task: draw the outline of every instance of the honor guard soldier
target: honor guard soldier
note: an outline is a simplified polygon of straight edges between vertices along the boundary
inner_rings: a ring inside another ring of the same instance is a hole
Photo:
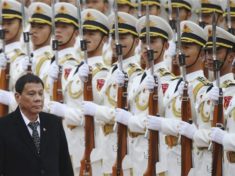
[[[159,0],[140,0],[140,4],[137,5],[142,7],[138,7],[138,10],[141,10],[138,12],[138,16],[140,17],[146,15],[146,5],[149,4],[149,14],[152,15],[160,16],[161,12],[161,1]]]
[[[45,85],[48,75],[48,70],[50,66],[52,57],[53,57],[52,49],[50,45],[52,29],[52,23],[51,19],[52,15],[52,10],[50,6],[44,3],[38,2],[34,2],[36,3],[32,3],[29,7],[29,12],[30,16],[29,20],[30,26],[31,39],[33,46],[32,68],[32,72],[43,80],[43,81]],[[50,100],[50,92],[48,88],[45,88],[45,99]]]
[[[197,0],[196,3],[199,3],[200,8],[198,12],[199,20],[199,25],[204,28],[207,24],[208,25],[212,24],[212,18],[214,11],[216,14],[217,21],[216,19],[216,21],[218,26],[222,26],[223,24],[223,10],[221,4],[222,3],[218,0]]]
[[[148,147],[148,141],[144,136],[146,128],[146,124],[145,122],[147,118],[149,105],[148,104],[149,90],[152,90],[155,84],[154,78],[151,74],[151,65],[147,65],[145,72],[137,77],[129,90],[129,100],[130,112],[124,110],[118,109],[116,113],[116,119],[118,122],[128,126],[129,131],[130,141],[131,160],[133,163],[134,175],[143,175],[147,165]],[[161,18],[156,16],[150,15],[150,33],[149,31],[150,39],[150,46],[154,53],[153,60],[154,64],[152,65],[154,74],[157,78],[159,85],[158,95],[159,99],[159,109],[162,116],[164,110],[162,102],[163,94],[168,87],[167,81],[172,80],[172,74],[168,71],[163,58],[164,53],[169,46],[168,41],[172,39],[173,33],[169,24],[165,20]],[[144,16],[137,21],[136,27],[138,31],[140,38],[142,42],[142,56],[145,60],[147,64],[148,57],[147,55],[146,26],[146,17]],[[161,169],[160,174],[164,174],[165,169]],[[160,152],[164,155],[164,151]],[[160,157],[162,162],[162,155]]]
[[[117,0],[118,10],[119,12],[123,12],[134,15],[134,11],[133,11],[135,8],[135,3],[131,1],[133,0]]]
[[[214,81],[212,86],[205,90],[196,100],[195,104],[197,120],[197,128],[194,128],[189,124],[185,127],[193,140],[197,150],[195,157],[195,175],[203,175],[207,176],[211,175],[212,169],[212,152],[208,150],[210,142],[210,131],[214,116],[213,112],[214,110],[214,102],[218,100],[219,94],[219,89],[216,85]],[[231,72],[231,67],[234,56],[233,45],[234,47],[234,36],[220,27],[216,27],[216,57],[220,63],[219,67],[220,73],[220,86],[223,91],[223,104],[224,108],[227,107],[235,91],[234,86],[234,80],[233,75]],[[208,69],[212,71],[214,68],[212,53],[212,44],[213,46],[212,37],[212,25],[207,25],[204,30],[207,34],[208,37],[206,47],[206,54],[208,58]]]
[[[109,11],[109,0],[86,0],[85,3],[86,8],[98,10],[98,11],[102,12],[102,13],[107,15],[107,14]]]
[[[66,104],[62,104],[55,102],[49,103],[50,112],[55,114],[60,115],[65,117],[65,124],[70,128],[68,133],[69,137],[69,141],[68,141],[71,146],[71,151],[75,173],[79,175],[80,169],[80,161],[82,157],[84,149],[84,130],[83,113],[81,110],[81,104],[84,99],[84,82],[90,71],[90,67],[92,70],[92,85],[93,99],[95,103],[99,104],[101,103],[100,92],[101,89],[104,84],[106,77],[108,73],[108,69],[104,65],[102,55],[102,49],[104,44],[108,38],[109,30],[109,25],[107,17],[102,13],[96,10],[92,9],[86,9],[82,11],[83,30],[84,38],[87,43],[87,53],[88,57],[87,60],[88,64],[83,62],[73,67],[68,78],[68,83],[65,88],[64,96],[64,100]],[[92,172],[98,175],[102,175],[102,170],[101,166],[102,162],[102,156],[100,155],[102,136],[101,129],[99,125],[97,124],[95,135],[95,148],[91,155],[92,168]],[[94,109],[90,109],[91,111]]]
[[[111,69],[108,75],[104,85],[101,91],[101,95],[103,96],[103,100],[102,105],[92,103],[84,102],[83,108],[84,110],[84,114],[94,116],[95,120],[102,124],[103,131],[104,137],[102,142],[103,144],[102,148],[103,166],[102,170],[105,175],[110,175],[112,172],[112,166],[115,161],[117,146],[116,144],[117,140],[117,135],[113,128],[115,120],[115,108],[117,104],[118,75],[120,75],[123,80],[123,73],[119,70],[117,62]],[[135,27],[137,19],[129,14],[122,12],[118,12],[118,31],[120,40],[123,50],[123,59],[122,63],[124,72],[126,73],[129,79],[128,90],[130,85],[132,84],[136,76],[141,73],[141,69],[135,56],[134,51],[139,41],[137,32]],[[110,15],[109,20],[110,28],[112,36],[112,48],[114,57],[117,57],[115,52],[114,23],[114,15]]]
[[[232,32],[230,33],[235,34],[234,31],[235,33],[235,19],[234,21],[235,17],[235,0],[229,0],[229,6],[226,2],[223,7],[224,7],[223,10],[224,8],[224,13],[223,15],[225,19],[225,28],[228,28],[228,30],[232,30],[228,32]],[[228,14],[231,18],[231,19],[228,18]],[[229,11],[230,8],[230,13]],[[229,24],[230,23],[232,24]],[[230,28],[232,29],[229,29]]]
[[[165,53],[164,58],[166,60],[168,68],[173,74],[178,75],[180,74],[178,63],[176,57],[177,44],[176,43],[176,35],[177,31],[176,26],[176,20],[178,16],[180,21],[186,20],[190,20],[190,19],[192,15],[193,8],[193,4],[192,0],[184,0],[180,1],[176,0],[171,0],[171,2],[169,5],[169,1],[166,2],[165,7],[166,12],[168,12],[168,19],[173,31],[174,31],[174,35],[172,39],[172,41],[170,41],[170,45],[168,49]],[[179,12],[178,10],[179,8]]]
[[[22,33],[22,23],[23,15],[21,10],[22,8],[21,3],[13,0],[5,0],[1,2],[2,18],[2,26],[4,33],[3,45],[5,46],[2,52],[0,60],[0,68],[3,69],[9,70],[6,78],[1,78],[7,81],[6,89],[10,91],[9,92],[2,90],[0,92],[1,96],[0,100],[1,104],[10,105],[8,109],[10,112],[15,109],[15,100],[12,91],[14,91],[14,86],[17,79],[24,74],[25,74],[29,64],[29,61],[25,54],[23,50],[23,43],[20,42],[20,37]],[[26,7],[25,10],[26,12]]]
[[[48,71],[49,76],[48,77],[47,86],[50,86],[50,91],[52,88],[52,82],[54,82],[50,80],[56,80],[58,76],[58,65],[62,67],[62,76],[61,80],[62,84],[62,93],[64,93],[66,85],[67,85],[68,81],[68,77],[73,67],[81,62],[81,58],[79,58],[79,55],[75,49],[74,46],[78,32],[78,28],[77,9],[75,6],[69,3],[62,2],[58,2],[59,3],[56,3],[54,9],[55,7],[55,37],[58,42],[58,56],[58,60],[54,60],[50,67]]]
[[[167,146],[167,164],[168,168],[167,175],[181,175],[181,147],[178,143],[179,126],[185,124],[181,121],[182,113],[181,105],[183,90],[185,84],[180,77],[176,77],[170,81],[169,86],[166,92],[164,97],[165,113],[165,118],[156,118],[152,117],[148,119],[148,127],[153,130],[158,130],[165,134],[165,138],[164,142]],[[200,97],[200,92],[208,88],[208,82],[203,74],[202,68],[201,66],[204,55],[204,49],[206,42],[207,38],[206,34],[200,26],[190,21],[181,21],[180,25],[182,33],[180,38],[181,42],[181,51],[185,56],[186,78],[188,85],[188,93],[190,97],[192,116],[195,122],[196,118],[196,114],[194,106],[196,99]],[[196,128],[195,126],[192,127]]]

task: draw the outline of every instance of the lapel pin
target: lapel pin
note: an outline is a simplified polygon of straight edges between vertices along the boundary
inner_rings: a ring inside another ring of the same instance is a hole
[[[43,128],[43,131],[46,132],[46,128]]]

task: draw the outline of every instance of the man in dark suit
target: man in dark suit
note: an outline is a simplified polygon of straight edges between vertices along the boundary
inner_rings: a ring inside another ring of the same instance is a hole
[[[38,77],[32,74],[27,74],[18,79],[15,86],[16,91],[15,96],[18,106],[15,111],[0,119],[0,176],[73,176],[73,170],[68,150],[67,143],[61,120],[61,118],[47,113],[41,112],[43,107],[44,98],[43,93],[44,86],[42,80]]]

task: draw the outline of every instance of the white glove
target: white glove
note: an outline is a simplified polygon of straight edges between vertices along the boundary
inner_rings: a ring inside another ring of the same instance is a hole
[[[51,80],[56,80],[58,77],[59,71],[59,67],[56,63],[55,60],[49,67],[48,74],[49,78],[53,79]]]
[[[26,71],[27,70],[30,63],[29,62],[29,58],[26,56],[21,63],[21,65],[22,69]]]
[[[16,101],[15,100],[14,93],[9,91],[4,90],[0,90],[0,103],[6,105],[10,106],[10,105],[14,103],[14,105]]]
[[[128,126],[129,121],[132,116],[132,114],[130,112],[123,109],[117,108],[116,111],[115,117],[115,121],[124,125]]]
[[[6,59],[4,54],[2,53],[0,53],[0,68],[2,68],[6,67],[7,63],[7,59]]]
[[[190,139],[193,139],[193,137],[195,133],[197,130],[196,126],[194,124],[190,124],[186,122],[182,121],[179,123],[179,134],[184,136]]]
[[[215,142],[219,144],[222,144],[223,142],[224,137],[226,133],[225,131],[217,127],[213,127],[211,130],[211,136],[210,134],[211,140],[211,141]]]
[[[157,131],[161,131],[162,121],[164,120],[163,117],[159,117],[148,115],[147,122],[147,126],[146,124],[147,128],[148,129]]]
[[[179,95],[181,95],[182,97],[184,88],[185,82],[183,81],[182,80],[178,87],[178,91]],[[190,97],[193,93],[193,88],[191,84],[188,84],[188,94]]]
[[[115,83],[119,85],[122,84],[124,84],[125,78],[125,77],[124,73],[120,70],[118,68],[115,80]]]
[[[214,101],[217,101],[219,97],[219,88],[215,86],[214,85],[208,93],[207,91],[206,97],[207,95],[207,99]]]
[[[81,80],[84,81],[85,81],[88,76],[89,72],[89,65],[85,63],[81,65],[78,71],[78,74]]]
[[[66,110],[67,106],[66,105],[55,101],[52,101],[48,103],[48,112],[52,114],[56,115],[60,117],[65,117],[66,114]]]
[[[98,105],[90,101],[83,101],[81,107],[82,110],[84,115],[95,116],[97,109]]]
[[[145,83],[145,88],[149,90],[150,90],[154,89],[155,83],[154,77],[152,75],[148,75],[146,78]]]

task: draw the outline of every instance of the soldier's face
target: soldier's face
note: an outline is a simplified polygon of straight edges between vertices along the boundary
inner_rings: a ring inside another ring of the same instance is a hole
[[[194,44],[185,43],[186,44],[182,44],[181,48],[184,55],[185,53],[185,57],[186,65],[187,66],[191,65],[195,63],[196,59],[201,59],[197,57],[200,57],[200,47],[198,45]]]
[[[86,3],[86,7],[89,8],[95,9],[103,13],[106,13],[108,9],[108,4],[103,1],[105,0],[87,0]]]
[[[51,27],[49,25],[45,24],[35,23],[31,23],[30,34],[31,32],[31,40],[34,46],[34,50],[35,49],[48,45],[50,41]]]
[[[129,34],[122,34],[120,35],[119,36],[119,41],[122,46],[123,46],[122,49],[123,53],[123,57],[126,58],[133,56],[136,45],[137,47],[138,41],[133,35]],[[112,48],[114,57],[116,57],[116,51],[115,40],[113,37],[112,42]]]
[[[62,45],[68,42],[72,39],[75,39],[76,37],[76,31],[74,26],[70,24],[64,23],[59,23],[61,22],[57,23],[56,22],[55,36],[59,43],[59,45]]]
[[[5,32],[5,41],[6,43],[10,43],[14,41],[19,40],[19,39],[21,32],[21,23],[19,19],[3,19],[3,28]]]
[[[128,5],[124,4],[118,4],[118,11],[128,13],[130,13],[131,9],[132,8]]]
[[[179,11],[179,17],[180,21],[186,20],[191,17],[191,12],[190,12],[184,8],[180,8]],[[177,16],[177,8],[172,8],[172,18],[176,20]]]
[[[160,7],[159,9],[156,5],[153,5],[149,6],[149,13],[150,15],[154,15],[159,16],[161,12]],[[142,4],[141,8],[141,12],[142,16],[146,15],[146,6],[143,6]]]
[[[223,47],[219,47],[217,48],[216,49],[216,59],[221,61],[223,62],[225,60],[226,56],[227,49]],[[212,49],[208,49],[210,50],[207,50],[206,55],[207,65],[209,70],[212,71],[214,70],[213,63],[213,56]]]
[[[103,45],[105,42],[104,37],[102,33],[98,31],[89,30],[85,30],[84,33],[84,38],[87,42],[87,49],[88,53],[91,52],[95,52],[102,51]]]
[[[151,37],[150,40],[150,47],[154,52],[154,59],[156,60],[162,57],[164,53],[164,52],[167,48],[168,47],[168,43],[163,40],[162,38],[158,37]],[[140,41],[142,41],[141,48],[142,57],[143,57],[146,62],[148,61],[147,54],[147,45],[146,38],[144,38]]]
[[[38,113],[42,111],[44,100],[43,87],[41,83],[26,83],[22,92],[23,93],[15,93],[15,97],[17,102],[19,105],[19,106],[25,115],[30,117],[31,116],[37,115]]]

